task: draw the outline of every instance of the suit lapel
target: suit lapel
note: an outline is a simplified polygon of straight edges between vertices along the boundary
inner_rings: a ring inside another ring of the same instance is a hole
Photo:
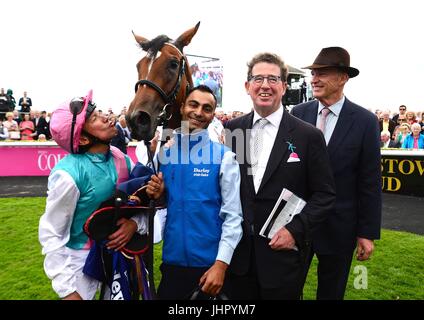
[[[307,122],[313,125],[314,126],[316,126],[318,110],[318,101],[316,100],[309,105],[311,106],[306,107],[305,110],[304,118],[302,120]]]
[[[291,115],[286,111],[284,112],[276,138],[271,152],[265,172],[259,188],[258,193],[260,192],[264,185],[265,185],[279,165],[285,156],[289,151],[287,142],[291,140],[289,134],[292,129],[290,123],[290,119]],[[253,186],[253,180],[251,177],[252,184]]]
[[[334,130],[328,144],[328,149],[329,153],[337,152],[336,151],[340,143],[341,144],[345,137],[351,130],[351,128],[354,123],[354,118],[355,120],[354,114],[355,112],[351,106],[351,102],[346,98],[340,113]]]

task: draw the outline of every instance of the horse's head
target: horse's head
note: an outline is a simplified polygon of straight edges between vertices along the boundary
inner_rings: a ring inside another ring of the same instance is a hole
[[[137,63],[138,77],[138,81],[135,87],[135,96],[129,107],[126,117],[127,122],[131,130],[131,135],[138,140],[143,140],[148,141],[153,138],[158,125],[162,125],[164,121],[167,121],[167,127],[172,129],[180,126],[181,118],[179,110],[184,100],[186,91],[188,87],[192,86],[191,72],[186,58],[183,53],[183,48],[189,44],[192,38],[196,33],[200,24],[200,21],[196,26],[188,30],[181,35],[174,41],[163,35],[157,37],[151,41],[143,37],[134,34],[135,39],[147,54]]]

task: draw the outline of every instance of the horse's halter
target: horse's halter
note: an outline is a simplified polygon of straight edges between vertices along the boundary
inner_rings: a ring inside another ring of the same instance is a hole
[[[135,92],[136,94],[140,85],[146,85],[150,87],[156,91],[161,97],[165,104],[162,110],[157,117],[158,125],[163,125],[164,122],[171,119],[172,115],[168,107],[172,105],[173,102],[175,102],[180,86],[183,74],[185,73],[185,60],[184,56],[180,50],[173,45],[169,43],[165,43],[164,45],[169,45],[177,49],[181,56],[179,66],[180,66],[178,74],[178,78],[176,83],[172,91],[168,94],[165,93],[163,89],[158,86],[158,85],[151,81],[146,79],[142,79],[136,82],[135,87]]]

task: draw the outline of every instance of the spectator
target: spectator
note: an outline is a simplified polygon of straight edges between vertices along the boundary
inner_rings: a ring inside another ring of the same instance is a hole
[[[407,123],[406,116],[405,114],[401,115],[398,115],[397,120],[397,125],[400,125],[404,123]]]
[[[381,140],[380,141],[380,148],[397,148],[396,146],[396,142],[391,140],[391,136],[389,131],[385,130],[380,133]]]
[[[379,120],[379,122],[380,132],[384,131],[388,131],[390,132],[390,136],[389,137],[392,135],[394,130],[396,126],[396,123],[390,119],[390,112],[386,110],[381,113],[381,120]]]
[[[307,100],[306,91],[307,93],[307,86],[306,79],[304,78],[302,83],[300,87],[301,99],[300,99],[301,101],[299,102],[306,102]]]
[[[123,115],[123,120],[120,121],[120,123],[124,131],[125,135],[128,139],[129,141],[127,142],[131,142],[132,140],[131,133],[127,125],[126,121],[125,114]]]
[[[424,111],[423,113],[422,111],[421,116],[419,123],[421,127],[421,133],[424,133]]]
[[[0,119],[3,120],[6,118],[5,115],[8,112],[13,110],[11,107],[10,97],[4,92],[4,88],[1,88],[0,91]]]
[[[417,123],[415,123],[411,125],[411,133],[407,135],[405,139],[402,144],[402,148],[413,149],[423,149],[424,147],[424,136],[421,132],[421,126]]]
[[[13,96],[13,91],[12,89],[8,89],[7,91],[7,95],[9,98],[10,103],[9,101],[10,106],[9,104],[11,110],[9,111],[13,111],[15,109],[16,105],[16,101],[14,97]]]
[[[39,128],[37,134],[43,134],[45,135],[47,139],[49,139],[51,138],[49,121],[50,117],[48,117],[48,115],[46,111],[42,111],[41,114],[41,118],[43,119],[39,125]]]
[[[216,97],[218,96],[219,86],[218,82],[215,80],[213,71],[209,71],[206,80],[204,81],[204,85],[208,86],[211,89],[215,96]]]
[[[417,120],[414,112],[412,111],[408,111],[406,114],[406,119],[407,123],[411,125],[417,122]]]
[[[38,134],[38,140],[36,141],[41,142],[46,142],[47,140],[45,135],[44,134],[40,134],[39,136]]]
[[[44,134],[45,136],[49,138],[50,134],[49,129],[49,124],[47,123],[46,116],[46,111],[42,111],[41,114],[39,110],[35,110],[35,116],[33,120],[32,120],[34,124],[35,130],[36,136],[35,134],[35,139],[38,139],[38,135],[40,134]]]
[[[7,112],[6,115],[6,119],[7,119],[4,123],[4,125],[8,131],[9,133],[9,139],[14,140],[20,140],[20,132],[19,127],[16,121],[13,120],[13,113],[11,112]]]
[[[22,120],[22,118],[20,116],[19,111],[15,109],[14,111],[13,109],[13,120],[15,120],[18,124],[19,125]]]
[[[403,124],[399,126],[399,132],[396,139],[396,143],[400,144],[399,145],[399,147],[401,147],[405,139],[411,131],[410,125],[406,123],[403,123]]]
[[[138,162],[142,163],[143,165],[151,167],[151,165],[149,162],[149,156],[147,150],[146,144],[145,144],[144,140],[142,140],[138,142],[136,147],[135,152]],[[150,142],[150,149],[152,153],[152,157],[154,158],[159,152],[160,148],[160,143],[159,143],[162,133],[162,126],[158,126],[156,130],[155,135]]]
[[[405,105],[401,105],[400,107],[399,105],[399,114],[397,114],[394,116],[393,116],[392,120],[396,123],[398,123],[398,119],[400,115],[405,116],[406,116],[406,112],[407,108]]]
[[[24,119],[19,125],[20,130],[21,134],[21,140],[34,140],[35,133],[35,129],[34,124],[30,119],[30,117],[28,113],[24,114]]]
[[[23,113],[30,112],[32,104],[32,102],[31,98],[27,96],[27,92],[25,90],[23,93],[23,98],[22,96],[19,100],[19,106],[21,106],[20,112]]]
[[[126,132],[124,129],[124,125],[126,128],[126,122],[125,117],[126,116],[122,115],[119,117],[119,121],[116,122],[117,134],[111,141],[111,145],[116,147],[121,150],[124,154],[127,154],[127,144],[129,143],[130,139],[127,137]]]
[[[381,115],[382,111],[380,109],[376,109],[375,112],[374,112],[378,119],[379,121],[381,119]]]
[[[113,113],[109,113],[105,114],[111,122],[115,125],[116,125],[117,121],[117,116]]]
[[[5,140],[9,138],[9,134],[7,128],[4,126],[3,121],[0,117],[0,140]]]
[[[394,148],[399,148],[402,146],[398,144],[398,142],[397,138],[400,132],[400,126],[396,126],[394,131],[390,138],[392,139],[390,140],[392,140],[394,144]]]

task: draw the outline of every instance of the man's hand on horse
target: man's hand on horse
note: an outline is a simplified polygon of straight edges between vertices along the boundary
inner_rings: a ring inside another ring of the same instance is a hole
[[[165,187],[163,179],[163,175],[162,172],[159,172],[158,175],[153,175],[151,176],[151,180],[148,182],[146,192],[150,198],[155,199],[159,199],[162,195],[164,191]]]

